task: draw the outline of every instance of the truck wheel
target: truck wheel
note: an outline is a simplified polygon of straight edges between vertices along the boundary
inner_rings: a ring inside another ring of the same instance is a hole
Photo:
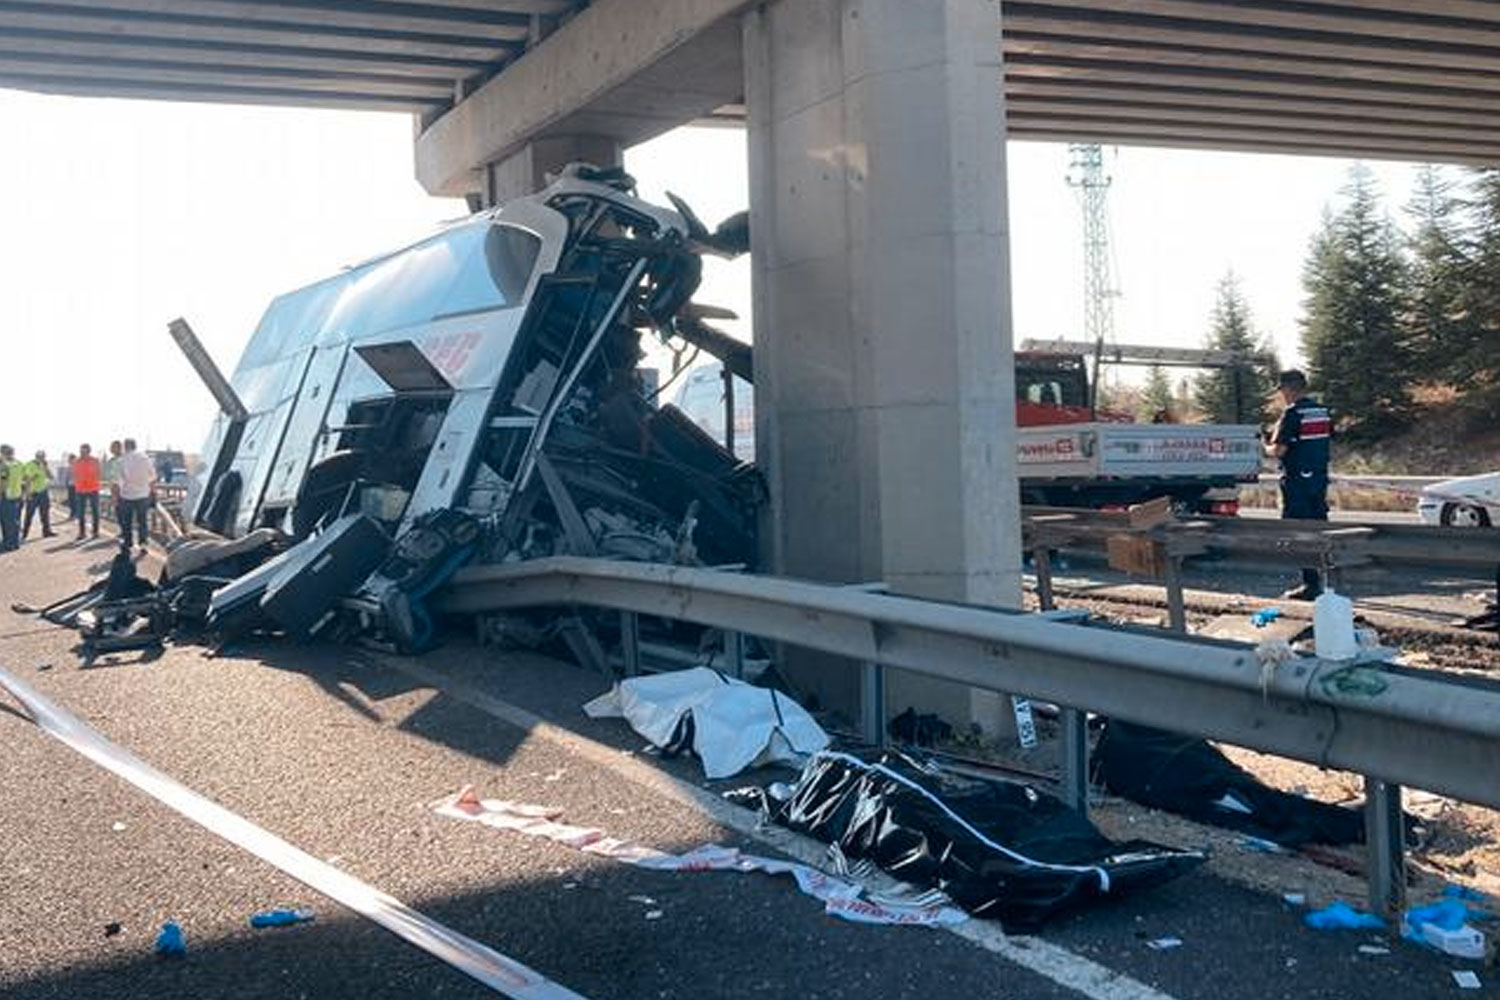
[[[1487,511],[1479,506],[1464,504],[1451,504],[1444,504],[1440,518],[1442,524],[1446,526],[1469,527],[1487,527],[1491,524]]]

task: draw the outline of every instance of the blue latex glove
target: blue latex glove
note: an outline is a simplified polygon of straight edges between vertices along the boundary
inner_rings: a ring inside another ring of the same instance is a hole
[[[278,909],[255,914],[250,919],[250,926],[260,928],[286,926],[313,920],[315,915],[312,911],[299,909]]]
[[[1331,904],[1324,909],[1307,913],[1303,918],[1306,925],[1315,929],[1378,929],[1384,927],[1383,922],[1379,917],[1354,909],[1344,902],[1339,901]]]
[[[186,953],[185,937],[181,928],[175,921],[169,921],[162,926],[155,942],[155,951],[160,956],[170,958],[184,957]]]
[[[1252,614],[1250,618],[1251,623],[1257,628],[1263,628],[1280,618],[1283,612],[1278,608],[1273,607],[1260,610]]]

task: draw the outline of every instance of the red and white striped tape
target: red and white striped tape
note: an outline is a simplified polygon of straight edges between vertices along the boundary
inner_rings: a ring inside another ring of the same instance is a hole
[[[941,926],[961,923],[969,918],[962,910],[943,902],[933,902],[931,893],[918,894],[908,900],[889,896],[870,898],[859,883],[841,879],[804,864],[742,853],[736,848],[710,844],[676,856],[606,834],[603,830],[560,822],[561,811],[547,807],[480,798],[472,786],[465,786],[461,791],[434,804],[435,811],[442,815],[553,841],[586,853],[653,870],[683,872],[726,871],[792,875],[802,892],[824,903],[825,913],[858,923],[918,926]]]

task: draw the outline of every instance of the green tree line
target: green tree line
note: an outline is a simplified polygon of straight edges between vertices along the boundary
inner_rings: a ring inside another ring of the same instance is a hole
[[[1411,223],[1403,234],[1383,206],[1371,172],[1356,164],[1338,206],[1326,211],[1320,227],[1311,240],[1302,276],[1305,296],[1300,338],[1313,385],[1351,436],[1375,439],[1402,427],[1413,414],[1413,389],[1421,385],[1452,386],[1477,421],[1500,420],[1500,170],[1484,169],[1459,174],[1425,166],[1404,212]]]

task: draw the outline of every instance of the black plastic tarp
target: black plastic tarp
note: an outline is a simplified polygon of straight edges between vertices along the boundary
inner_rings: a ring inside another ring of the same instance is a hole
[[[1097,777],[1110,792],[1141,804],[1183,815],[1193,820],[1242,832],[1291,848],[1308,843],[1338,845],[1364,841],[1363,813],[1270,788],[1236,765],[1205,740],[1110,719],[1093,755]]]
[[[1006,781],[972,779],[926,768],[914,759],[898,753],[849,754],[823,751],[809,760],[790,797],[774,807],[771,815],[779,823],[839,847],[849,859],[868,859],[893,876],[912,885],[940,888],[970,914],[998,919],[1007,931],[1033,929],[1054,916],[1101,899],[1163,883],[1201,864],[1205,855],[1144,842],[1115,843],[1106,838],[1080,814],[1029,785]]]

